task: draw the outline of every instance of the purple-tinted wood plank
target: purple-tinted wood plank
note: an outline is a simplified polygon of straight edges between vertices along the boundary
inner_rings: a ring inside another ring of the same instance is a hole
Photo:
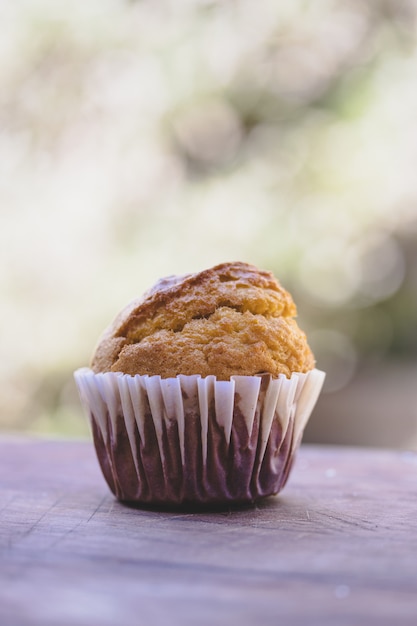
[[[415,624],[417,616],[417,455],[403,452],[302,445],[286,488],[279,496],[260,501],[255,507],[212,511],[164,511],[129,508],[117,502],[103,480],[91,443],[16,439],[4,437],[0,441],[0,623],[13,626],[19,624],[191,624],[276,624],[278,619],[285,624]]]

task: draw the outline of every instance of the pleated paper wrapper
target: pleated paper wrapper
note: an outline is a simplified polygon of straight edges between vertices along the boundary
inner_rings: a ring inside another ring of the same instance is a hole
[[[204,377],[179,375],[175,378],[162,379],[158,376],[134,376],[111,372],[95,373],[86,367],[74,373],[81,401],[90,421],[95,448],[102,472],[112,492],[121,501],[154,505],[202,505],[253,502],[262,497],[278,493],[286,483],[303,431],[321,391],[325,374],[317,369],[304,373],[293,373],[290,379],[282,375],[274,379],[270,375],[248,376],[233,376],[229,381],[219,381],[213,376]]]

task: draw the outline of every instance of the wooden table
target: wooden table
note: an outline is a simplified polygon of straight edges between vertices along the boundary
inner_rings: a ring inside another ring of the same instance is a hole
[[[208,512],[176,512],[134,509],[121,505],[112,497],[100,474],[91,443],[0,437],[0,625],[7,626],[39,624],[43,626],[88,625],[239,625],[382,625],[417,624],[417,453],[331,447],[302,446],[288,484],[282,494],[243,509]]]

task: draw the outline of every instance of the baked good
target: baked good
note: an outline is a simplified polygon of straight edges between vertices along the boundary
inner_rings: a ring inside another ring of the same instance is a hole
[[[91,422],[94,443],[103,474],[114,494],[122,501],[173,506],[253,502],[261,497],[278,493],[285,484],[306,424],[322,387],[325,374],[315,368],[315,361],[304,334],[295,321],[296,308],[291,296],[269,272],[241,262],[222,264],[195,274],[162,279],[141,297],[125,307],[99,339],[90,367],[77,370],[75,376],[81,399]]]
[[[267,372],[274,376],[284,374],[288,377],[293,372],[305,372],[314,368],[314,357],[307,343],[305,334],[300,330],[295,320],[296,308],[291,296],[278,282],[273,274],[244,263],[225,263],[196,274],[165,279],[160,282],[142,298],[134,301],[125,308],[101,338],[92,360],[92,371],[119,371],[126,374],[159,375],[164,378],[185,374],[215,375],[218,380],[227,380],[233,375],[254,375]]]

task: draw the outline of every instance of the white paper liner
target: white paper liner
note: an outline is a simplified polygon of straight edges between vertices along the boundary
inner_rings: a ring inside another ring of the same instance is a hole
[[[269,376],[234,376],[228,381],[219,381],[214,377],[186,376],[164,379],[158,376],[133,376],[110,372],[96,374],[87,367],[76,371],[74,375],[82,403],[91,423],[97,453],[105,478],[118,499],[148,503],[170,504],[250,501],[279,491],[285,483],[304,429],[320,393],[325,377],[324,372],[314,369],[306,373],[294,373],[289,379],[282,375],[277,378]]]

